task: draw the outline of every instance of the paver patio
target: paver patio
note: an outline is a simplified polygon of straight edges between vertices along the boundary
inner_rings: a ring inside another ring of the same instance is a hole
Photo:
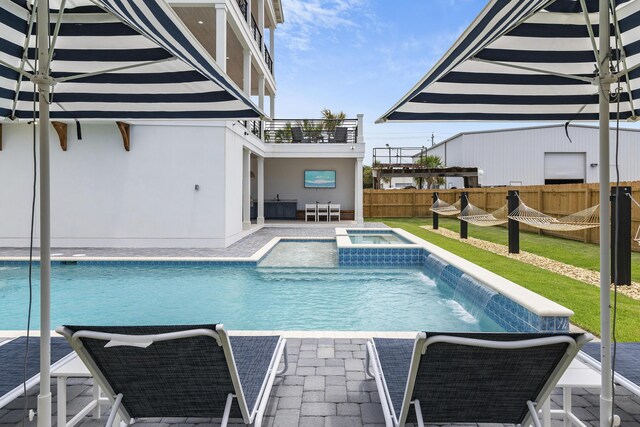
[[[382,412],[374,380],[366,378],[364,373],[365,339],[304,338],[300,339],[290,338],[287,342],[290,366],[284,378],[278,379],[272,391],[263,425],[267,427],[276,426],[316,426],[320,427],[357,426],[383,426]],[[599,427],[598,390],[574,389],[573,398],[574,413],[589,425]],[[616,399],[617,413],[621,418],[623,426],[640,426],[640,398],[618,386]],[[68,419],[76,413],[91,400],[91,379],[70,379],[68,389]],[[134,425],[143,426],[216,426],[220,424],[208,419],[188,418],[139,419]],[[21,425],[23,417],[24,398],[19,398],[0,411],[0,427],[17,427]],[[85,427],[105,426],[107,415],[98,420],[88,417],[79,425]],[[29,409],[36,409],[37,386],[29,395]],[[559,389],[552,397],[552,407],[557,408],[562,399]],[[36,426],[35,422],[25,420],[24,426]],[[563,425],[560,420],[553,420],[554,427]],[[55,381],[51,386],[55,401]],[[55,402],[53,407],[55,419]]]

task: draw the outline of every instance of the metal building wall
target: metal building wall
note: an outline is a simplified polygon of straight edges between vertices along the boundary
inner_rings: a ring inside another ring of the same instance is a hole
[[[428,154],[439,155],[444,161],[446,148],[447,166],[477,167],[483,171],[479,181],[482,186],[499,186],[508,185],[512,182],[522,182],[522,185],[541,185],[545,183],[544,168],[544,154],[554,152],[558,153],[581,152],[586,153],[585,167],[587,183],[598,182],[598,128],[569,125],[569,134],[571,141],[567,138],[563,125],[551,127],[463,134],[428,150]],[[640,168],[637,163],[640,159],[640,131],[620,130],[620,177],[622,181],[640,180]],[[615,131],[611,131],[611,144],[612,180],[615,180],[615,171],[613,167],[615,150]],[[462,187],[462,179],[449,179],[448,186]]]

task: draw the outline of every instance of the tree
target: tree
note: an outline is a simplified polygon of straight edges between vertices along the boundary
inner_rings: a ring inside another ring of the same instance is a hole
[[[446,180],[442,177],[430,177],[424,178],[420,177],[418,178],[414,178],[414,182],[417,188],[421,189],[425,187],[425,183],[427,188],[431,189],[436,187],[436,185],[444,185]],[[428,168],[443,168],[444,166],[440,157],[435,155],[429,155],[422,157],[416,161],[416,164],[424,166]]]
[[[364,164],[363,169],[363,188],[373,188],[373,178],[372,167]]]

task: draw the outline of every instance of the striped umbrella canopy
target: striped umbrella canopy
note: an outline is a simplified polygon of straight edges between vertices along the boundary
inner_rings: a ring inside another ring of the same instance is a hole
[[[51,426],[50,359],[50,279],[51,275],[50,218],[50,170],[49,137],[50,119],[130,120],[135,119],[220,119],[259,118],[264,115],[224,74],[164,0],[0,0],[0,115],[6,120],[30,119],[37,115],[39,132],[40,226],[40,393],[38,397],[38,427]]]
[[[490,2],[456,42],[415,87],[380,118],[377,122],[428,121],[569,121],[598,120],[599,91],[598,72],[598,0],[523,0],[519,1],[495,0]],[[640,1],[616,0],[611,27],[611,59],[616,69],[613,77],[621,81],[620,106],[620,118],[635,120],[640,113],[638,97],[640,93],[640,28]],[[611,118],[615,116],[617,106],[611,104]]]
[[[609,288],[611,283],[610,246],[611,242],[609,188],[610,183],[609,124],[611,119],[637,120],[639,115],[640,77],[640,0],[491,0],[455,43],[415,87],[382,116],[376,122],[447,121],[578,121],[598,120],[600,131],[599,159],[600,225],[600,308],[602,385],[600,399],[600,426],[605,427],[613,425],[610,302]]]
[[[38,59],[51,62],[49,67],[52,86],[50,98],[50,116],[55,119],[217,119],[258,118],[263,114],[227,77],[164,0],[50,0],[49,7],[51,53]],[[0,0],[2,6],[0,24],[0,116],[13,119],[32,119],[34,88],[32,80],[38,69],[36,61],[36,14],[31,0]]]

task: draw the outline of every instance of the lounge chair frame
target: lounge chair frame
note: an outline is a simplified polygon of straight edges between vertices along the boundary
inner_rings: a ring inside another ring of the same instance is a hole
[[[285,339],[280,338],[277,344],[264,380],[252,411],[248,408],[241,385],[238,372],[230,343],[229,337],[221,324],[217,324],[215,331],[211,329],[195,329],[151,335],[131,335],[107,333],[85,330],[80,330],[74,333],[66,327],[60,327],[55,330],[65,337],[93,375],[103,391],[111,401],[113,406],[106,426],[111,427],[115,421],[115,417],[118,413],[125,424],[129,425],[135,422],[122,403],[123,395],[115,392],[82,343],[81,338],[87,338],[107,341],[106,346],[132,346],[145,348],[157,342],[205,336],[211,337],[223,350],[234,389],[236,394],[228,394],[221,423],[222,427],[227,425],[234,397],[237,399],[244,423],[260,427],[267,404],[269,395],[264,393],[271,390],[276,376],[280,376],[288,370],[288,360]],[[284,366],[282,370],[277,370],[279,362],[284,354]]]
[[[525,426],[532,424],[536,427],[542,426],[538,413],[537,404],[542,405],[550,395],[553,389],[565,371],[582,346],[593,338],[590,334],[581,335],[577,341],[566,335],[562,335],[516,341],[498,341],[443,335],[434,335],[427,337],[427,333],[421,332],[416,338],[414,345],[407,383],[402,404],[400,417],[395,412],[379,358],[375,346],[371,341],[367,342],[367,350],[365,354],[365,370],[367,375],[374,378],[380,398],[386,427],[404,426],[407,420],[411,405],[414,406],[418,426],[424,426],[421,408],[421,404],[429,404],[415,400],[411,400],[421,357],[426,353],[429,346],[436,343],[443,343],[499,349],[519,349],[565,343],[567,344],[567,350],[541,390],[535,401],[527,401],[528,413],[520,425]]]

